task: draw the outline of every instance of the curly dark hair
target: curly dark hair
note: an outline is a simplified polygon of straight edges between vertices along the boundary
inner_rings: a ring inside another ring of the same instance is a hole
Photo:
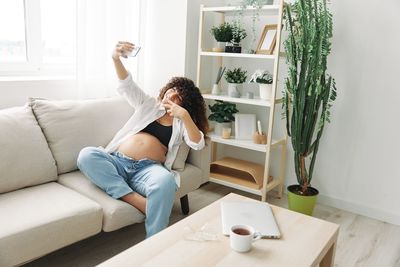
[[[206,136],[208,129],[208,121],[206,115],[206,107],[204,99],[202,96],[198,87],[196,87],[193,81],[187,78],[183,77],[173,77],[161,90],[158,97],[158,100],[162,100],[165,94],[169,89],[174,88],[178,93],[182,100],[181,106],[186,109],[189,113],[192,119],[196,125],[199,129]]]

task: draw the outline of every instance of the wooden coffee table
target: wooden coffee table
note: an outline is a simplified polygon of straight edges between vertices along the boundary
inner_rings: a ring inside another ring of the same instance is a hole
[[[231,250],[229,243],[229,237],[222,235],[220,201],[256,201],[239,195],[232,193],[202,209],[146,240],[126,250],[101,264],[100,266],[230,266],[286,266],[290,267],[311,266],[333,266],[335,250],[339,227],[338,225],[272,205],[271,206],[282,235],[282,239],[263,239],[253,243],[252,251],[245,253],[239,253]],[[217,229],[217,241],[193,241],[186,239],[188,226],[196,230],[200,229],[207,223],[209,229]]]

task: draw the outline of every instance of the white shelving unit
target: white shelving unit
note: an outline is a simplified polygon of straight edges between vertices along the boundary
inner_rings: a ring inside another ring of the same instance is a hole
[[[216,135],[212,132],[209,136],[211,140],[211,142],[214,142],[228,145],[243,148],[261,152],[267,152],[267,146],[262,144],[256,144],[251,140],[241,140],[235,139],[235,136],[233,136],[229,139],[225,139],[220,136]],[[278,140],[272,139],[271,144],[272,147],[276,147],[285,143],[286,142],[285,138],[283,138]]]
[[[219,100],[223,101],[230,102],[245,104],[254,105],[258,106],[271,107],[271,101],[257,98],[253,99],[243,98],[235,98],[224,95],[203,94],[203,98],[208,99],[215,100]],[[276,99],[274,104],[281,103],[282,99]]]
[[[204,51],[201,51],[200,54],[201,56],[205,56],[224,57],[245,58],[260,59],[274,59],[277,57],[274,55],[270,55],[254,54],[236,53],[215,52]]]
[[[203,9],[202,7],[203,12],[214,12],[227,13],[232,12],[230,13],[236,12],[240,10],[240,7],[236,6],[232,6],[212,7],[204,7],[203,5]],[[273,15],[273,14],[277,15],[280,11],[281,5],[277,4],[273,4],[275,5],[264,5],[261,10],[262,14],[262,15],[267,14]],[[244,12],[248,12],[248,13],[252,12],[256,9],[252,7],[248,7]]]
[[[203,47],[203,35],[207,33],[203,29],[205,13],[210,12],[214,12],[221,16],[221,22],[225,21],[225,15],[233,14],[238,11],[240,7],[231,6],[215,7],[210,7],[200,6],[198,53],[197,72],[197,77],[196,82],[202,92],[211,92],[210,88],[200,88],[200,82],[203,74],[201,70],[203,58],[210,57],[217,57],[219,66],[222,66],[224,58],[239,58],[243,60],[272,61],[274,66],[273,73],[272,97],[270,101],[260,99],[234,98],[222,95],[203,94],[203,98],[211,100],[218,100],[255,106],[256,108],[265,109],[265,119],[268,119],[267,144],[256,144],[249,140],[238,140],[233,137],[230,139],[225,139],[212,133],[208,135],[211,139],[212,151],[210,167],[210,181],[261,196],[262,201],[266,200],[267,192],[277,187],[279,197],[282,195],[286,161],[287,135],[277,138],[272,138],[274,124],[275,106],[283,101],[280,99],[276,99],[276,92],[279,62],[280,53],[280,45],[283,9],[284,5],[283,0],[280,4],[268,5],[263,6],[259,13],[262,16],[273,16],[277,17],[277,32],[276,47],[273,55],[237,53],[211,52],[211,48]],[[216,155],[217,148],[216,144],[220,144],[237,147],[253,151],[265,153],[265,163],[263,166],[250,162],[229,158],[217,160]],[[271,179],[270,174],[270,155],[276,151],[281,151],[278,176]],[[249,7],[241,13],[245,16],[253,14],[254,8]]]

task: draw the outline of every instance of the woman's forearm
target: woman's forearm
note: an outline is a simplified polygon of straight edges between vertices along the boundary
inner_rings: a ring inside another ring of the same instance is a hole
[[[113,57],[113,60],[115,68],[117,75],[120,80],[125,80],[129,74],[128,73],[128,72],[119,58],[118,59],[114,59]]]
[[[200,131],[196,125],[193,121],[188,112],[185,116],[183,116],[182,120],[184,124],[184,128],[185,127],[188,134],[189,139],[193,142],[198,143],[201,141],[201,137]]]
[[[134,44],[124,41],[119,41],[116,46],[113,52],[112,57],[117,75],[120,80],[125,80],[129,74],[120,59],[122,57],[127,58],[126,54],[132,51],[134,47]]]

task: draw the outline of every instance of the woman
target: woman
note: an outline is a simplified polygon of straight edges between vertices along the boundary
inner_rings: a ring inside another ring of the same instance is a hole
[[[80,153],[78,159],[78,167],[90,180],[115,199],[120,199],[139,209],[146,217],[145,223],[147,238],[167,227],[175,196],[175,191],[180,184],[179,175],[170,170],[174,161],[179,147],[183,140],[193,149],[198,150],[204,148],[204,135],[207,131],[208,125],[206,117],[204,100],[199,90],[190,79],[179,77],[174,77],[162,88],[157,99],[150,96],[140,89],[122,63],[120,57],[126,58],[126,54],[133,50],[134,44],[127,42],[118,42],[112,56],[117,75],[120,80],[120,84],[117,90],[119,94],[125,97],[129,104],[135,108],[135,112],[125,125],[105,148],[85,147]]]

